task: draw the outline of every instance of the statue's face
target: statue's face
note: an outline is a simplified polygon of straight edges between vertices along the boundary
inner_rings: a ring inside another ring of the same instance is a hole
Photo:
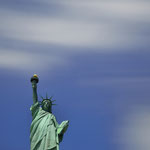
[[[52,108],[52,106],[50,101],[48,100],[44,100],[42,104],[42,109],[48,112],[51,112],[52,110],[51,106]]]

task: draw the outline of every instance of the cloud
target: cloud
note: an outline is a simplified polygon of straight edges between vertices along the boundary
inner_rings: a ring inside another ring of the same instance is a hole
[[[150,114],[149,107],[145,106],[134,106],[130,112],[128,114],[126,113],[125,117],[123,117],[119,123],[119,124],[115,130],[114,131],[114,142],[118,144],[119,145],[119,149],[126,150],[149,150],[150,146],[150,128],[149,130],[150,124]]]
[[[1,56],[0,65],[1,67],[21,69],[22,68],[30,68],[29,70],[39,67],[41,70],[55,66],[64,64],[68,61],[67,57],[74,53],[93,51],[103,52],[115,50],[124,50],[137,47],[149,46],[149,23],[150,25],[149,17],[150,13],[149,8],[149,2],[143,1],[99,1],[95,0],[81,1],[68,1],[64,0],[60,1],[38,0],[32,0],[33,10],[30,5],[30,11],[27,11],[30,4],[26,1],[24,7],[13,2],[13,7],[7,1],[5,5],[1,5],[0,14],[1,23],[0,28],[0,38],[3,39],[0,43],[0,50]],[[33,52],[32,46],[26,49],[24,45],[39,45],[38,50],[34,49],[36,54],[31,53]],[[60,48],[53,47],[53,51],[57,51],[57,54],[51,54],[52,49],[47,49],[52,45],[56,45]],[[52,11],[50,10],[51,6],[55,6],[56,9]],[[12,48],[8,45],[16,45],[20,45]],[[43,6],[47,6],[45,11]],[[44,50],[46,46],[47,52]],[[4,41],[8,44],[3,44]],[[50,56],[50,59],[46,58]]]
[[[46,53],[36,52],[26,51],[16,50],[10,49],[12,50],[6,49],[0,49],[0,67],[3,68],[8,69],[19,70],[25,72],[34,72],[41,73],[47,69],[52,70],[57,66],[62,66],[66,64],[66,60],[64,58],[66,57],[60,57],[59,55],[51,54],[44,52]]]
[[[138,85],[143,86],[144,86],[149,83],[150,83],[150,78],[149,76],[145,77],[145,75],[138,77],[138,74],[135,74],[133,77],[128,75],[124,75],[122,78],[121,75],[122,71],[120,69],[120,75],[115,75],[114,77],[110,76],[109,77],[89,78],[87,79],[85,78],[80,81],[79,82],[80,85],[87,86],[99,86],[104,85],[113,86],[118,85],[116,86],[120,85],[118,86],[125,85],[122,87],[127,87],[132,89],[128,89],[130,90],[136,88],[134,87],[138,87]],[[113,72],[113,70],[111,70],[110,73],[111,75]],[[137,73],[136,70],[135,72]]]
[[[144,23],[150,23],[149,17],[150,13],[149,8],[149,2],[133,2],[127,1],[128,2],[119,1],[121,2],[111,1],[102,2],[96,1],[70,1],[72,2],[64,1],[59,1],[55,3],[63,8],[57,15],[53,15],[49,13],[40,15],[33,13],[29,13],[22,11],[16,11],[11,9],[7,9],[3,8],[0,13],[1,23],[0,30],[1,36],[3,36],[17,40],[30,41],[41,43],[56,44],[64,46],[85,47],[111,48],[116,48],[125,47],[127,48],[132,47],[137,44],[141,44],[145,43],[148,44],[147,36],[141,36],[141,31],[145,32],[149,30]],[[38,1],[39,3],[51,5],[52,2],[46,1]]]
[[[47,18],[34,17],[26,16],[23,17],[16,14],[12,15],[8,15],[6,20],[5,18],[0,28],[1,34],[5,36],[16,40],[20,40],[38,42],[47,44],[47,43],[51,44],[68,45],[68,46],[72,45],[76,45],[80,46],[85,45],[89,45],[93,45],[92,41],[93,42],[95,43],[92,38],[93,37],[97,38],[97,34],[96,29],[98,28],[94,25],[90,24],[84,27],[84,23],[77,22],[79,23],[70,22],[59,19],[60,20],[55,19]],[[89,29],[89,32],[85,32],[88,31]]]

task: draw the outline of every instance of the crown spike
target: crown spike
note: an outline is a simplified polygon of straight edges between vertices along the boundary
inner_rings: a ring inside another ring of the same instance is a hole
[[[51,104],[54,105],[58,105],[56,104]]]
[[[55,100],[50,101],[53,102],[57,100]]]
[[[51,100],[53,97],[52,95],[49,99]]]
[[[44,99],[41,95],[40,97],[43,99]]]
[[[48,99],[48,96],[46,92],[46,99]]]

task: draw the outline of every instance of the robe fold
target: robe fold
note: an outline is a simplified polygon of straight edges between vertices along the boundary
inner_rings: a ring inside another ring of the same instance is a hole
[[[32,121],[30,131],[30,136],[31,150],[52,150],[50,149],[56,148],[56,150],[59,150],[59,136],[57,132],[57,128],[59,128],[59,125],[56,120],[55,116],[51,113],[44,111],[40,106],[38,102],[34,104],[33,104],[30,109],[32,113]],[[62,138],[62,134],[60,137]],[[61,138],[60,140],[62,140]]]

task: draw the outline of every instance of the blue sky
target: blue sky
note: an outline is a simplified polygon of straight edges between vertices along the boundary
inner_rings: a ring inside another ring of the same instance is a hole
[[[32,91],[30,78],[34,73],[38,74],[40,80],[38,87],[39,101],[40,95],[45,96],[47,91],[49,96],[53,95],[58,105],[53,107],[53,111],[59,123],[64,120],[70,120],[70,125],[62,143],[60,145],[60,150],[69,150],[84,149],[89,150],[93,149],[112,150],[149,150],[150,144],[150,91],[150,53],[149,49],[150,45],[150,9],[149,11],[150,3],[148,0],[130,0],[125,1],[121,0],[60,0],[13,0],[15,1],[7,0],[4,1],[0,0],[0,76],[1,82],[0,86],[1,96],[1,103],[0,116],[1,120],[0,127],[1,131],[0,142],[0,149],[7,150],[25,150],[30,149],[29,137],[29,133],[31,121],[31,114],[29,109],[32,104]]]

